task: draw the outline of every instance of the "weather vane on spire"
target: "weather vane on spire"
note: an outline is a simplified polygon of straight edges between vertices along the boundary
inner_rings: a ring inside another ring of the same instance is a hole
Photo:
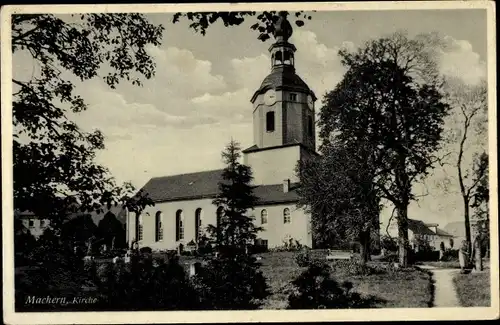
[[[273,35],[277,42],[283,41],[286,42],[291,36],[293,32],[293,29],[290,23],[287,19],[288,12],[284,11],[280,11],[279,13],[279,17],[276,23],[275,24],[275,28],[273,34]]]

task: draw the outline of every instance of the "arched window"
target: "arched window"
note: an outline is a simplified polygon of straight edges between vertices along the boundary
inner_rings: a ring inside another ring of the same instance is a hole
[[[261,212],[261,224],[267,224],[267,220],[268,214],[266,209],[263,209]]]
[[[277,51],[275,54],[275,65],[281,65],[283,62],[282,52],[281,51]]]
[[[292,58],[293,60],[293,57],[290,51],[285,51],[284,54],[284,58],[283,63],[287,65],[293,65]]]
[[[178,241],[184,239],[184,219],[182,210],[177,210],[176,215],[176,241]]]
[[[308,116],[308,134],[311,138],[313,135],[313,121],[311,116]]]
[[[163,226],[162,228],[163,222],[163,215],[161,211],[158,211],[155,216],[155,239],[156,241],[160,241],[163,240]]]
[[[290,211],[289,208],[285,208],[283,211],[283,221],[286,225],[286,223],[290,223],[291,221]]]
[[[266,113],[266,131],[269,132],[273,132],[275,129],[275,113],[272,111]]]
[[[139,241],[143,240],[143,216],[141,215],[137,215],[136,218],[136,226],[137,224],[136,231],[136,237],[138,241]]]
[[[202,210],[201,208],[197,208],[195,212],[195,240],[197,243],[203,234],[202,221],[203,217],[202,214]]]

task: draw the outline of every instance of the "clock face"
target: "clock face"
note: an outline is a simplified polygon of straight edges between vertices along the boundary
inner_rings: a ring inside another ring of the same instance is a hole
[[[313,99],[311,95],[308,95],[307,97],[307,101],[308,107],[312,110],[314,107],[314,103]]]
[[[276,94],[275,90],[271,89],[264,94],[264,103],[267,105],[273,105],[276,101]]]

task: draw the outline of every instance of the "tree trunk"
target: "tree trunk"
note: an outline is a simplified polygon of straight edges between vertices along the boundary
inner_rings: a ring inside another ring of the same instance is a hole
[[[369,248],[369,241],[370,233],[369,231],[367,232],[362,232],[361,231],[359,240],[360,246],[360,258],[362,263],[365,264],[369,259],[369,253],[370,255]]]
[[[396,208],[397,212],[398,232],[399,246],[398,251],[399,249],[399,266],[403,268],[408,267],[408,248],[409,244],[408,235],[408,229],[407,210],[407,206],[401,207]]]
[[[476,237],[474,241],[474,248],[473,252],[474,260],[474,266],[476,271],[482,271],[483,269],[481,253],[481,244],[479,238],[480,237]]]
[[[472,243],[471,238],[470,220],[469,209],[469,201],[464,195],[464,210],[465,230],[466,240],[468,243]],[[473,247],[469,247],[469,251],[471,251]]]

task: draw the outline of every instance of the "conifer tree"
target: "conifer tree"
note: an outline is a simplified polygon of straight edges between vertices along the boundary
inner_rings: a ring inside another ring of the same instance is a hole
[[[247,247],[252,244],[261,228],[255,226],[249,212],[257,202],[257,198],[253,193],[251,168],[239,163],[240,153],[240,145],[232,140],[221,155],[227,167],[223,171],[219,189],[220,193],[213,201],[214,205],[218,206],[220,212],[217,224],[207,227],[218,253],[217,257],[208,259],[205,267],[200,270],[195,280],[201,300],[202,308],[211,310],[244,309],[256,309],[268,294],[268,288],[265,278],[259,270],[259,264],[254,257],[248,253]]]

